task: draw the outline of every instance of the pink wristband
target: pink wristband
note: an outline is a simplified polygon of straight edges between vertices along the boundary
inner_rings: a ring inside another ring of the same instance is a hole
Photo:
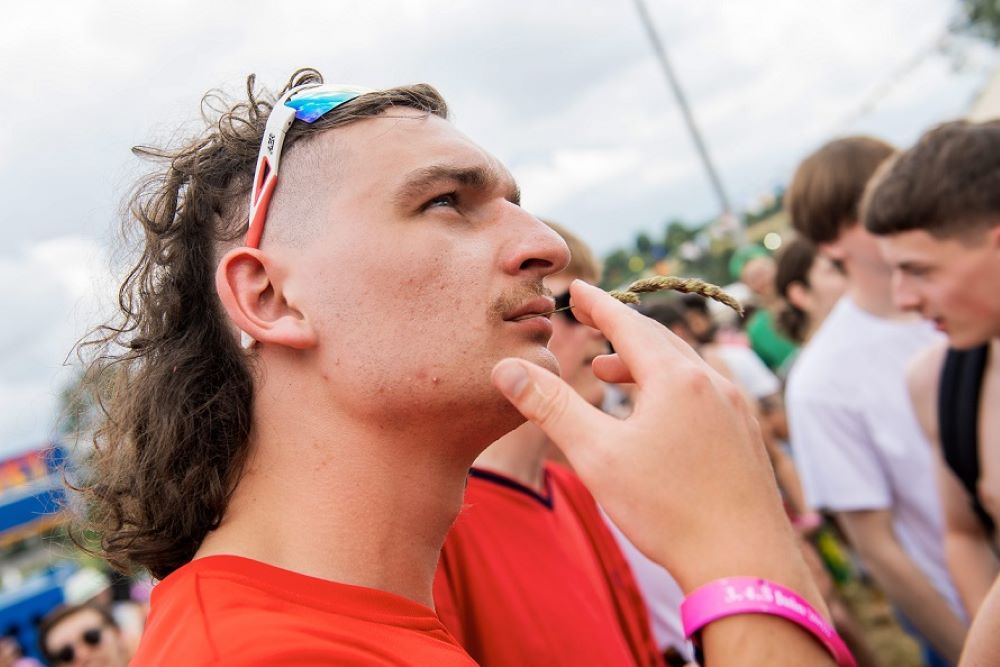
[[[822,525],[823,520],[821,515],[815,512],[811,512],[796,517],[792,522],[793,527],[794,527],[805,532],[811,532]]]
[[[750,577],[730,577],[717,580],[701,586],[686,597],[681,606],[681,615],[685,634],[689,639],[710,623],[732,615],[753,613],[775,615],[796,623],[816,637],[831,652],[839,667],[856,667],[856,663],[851,653],[832,626],[804,599],[792,591],[778,584],[762,579]]]

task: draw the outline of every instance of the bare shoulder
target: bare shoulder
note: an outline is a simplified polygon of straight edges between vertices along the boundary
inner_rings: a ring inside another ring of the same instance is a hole
[[[910,362],[907,369],[907,386],[916,415],[923,429],[930,439],[936,441],[937,429],[937,411],[938,389],[941,372],[948,349],[947,341],[939,341],[919,352]]]
[[[932,398],[936,398],[937,388],[948,347],[947,341],[940,341],[922,350],[909,362],[907,370],[907,384],[911,394],[914,399],[929,392],[933,394]]]

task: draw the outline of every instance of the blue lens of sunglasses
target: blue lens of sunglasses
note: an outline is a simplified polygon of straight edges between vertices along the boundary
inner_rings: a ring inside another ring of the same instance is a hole
[[[367,91],[362,89],[325,90],[321,87],[316,89],[308,89],[294,95],[291,99],[286,101],[285,105],[296,110],[296,118],[307,123],[311,123],[338,106],[352,100]]]

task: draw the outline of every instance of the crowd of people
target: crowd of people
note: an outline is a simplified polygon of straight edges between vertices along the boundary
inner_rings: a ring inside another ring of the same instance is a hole
[[[52,664],[208,665],[878,665],[880,660],[838,584],[844,559],[884,594],[930,666],[998,664],[1000,599],[995,521],[1000,518],[1000,455],[988,449],[999,437],[1000,361],[1000,123],[951,122],[932,129],[907,151],[870,137],[836,138],[801,160],[784,199],[795,235],[776,256],[755,245],[737,250],[729,269],[753,294],[745,320],[721,317],[702,296],[656,296],[633,308],[598,290],[602,267],[582,238],[521,208],[518,187],[504,165],[450,125],[445,100],[427,84],[376,91],[323,84],[318,72],[302,69],[275,100],[249,80],[246,97],[221,110],[189,144],[143,151],[161,167],[136,189],[125,225],[142,231],[136,262],[121,287],[121,312],[86,341],[90,381],[104,411],[81,495],[80,544],[120,568],[146,570],[157,580],[138,650],[123,645],[114,618],[92,603],[59,610],[43,624],[43,651]]]

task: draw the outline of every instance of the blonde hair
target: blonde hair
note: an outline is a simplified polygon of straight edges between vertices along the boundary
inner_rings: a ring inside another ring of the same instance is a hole
[[[571,275],[593,284],[599,284],[602,276],[602,264],[596,258],[589,246],[578,237],[563,226],[550,220],[542,220],[546,224],[560,235],[566,243],[570,251],[570,261],[568,265],[560,274],[565,275]]]

